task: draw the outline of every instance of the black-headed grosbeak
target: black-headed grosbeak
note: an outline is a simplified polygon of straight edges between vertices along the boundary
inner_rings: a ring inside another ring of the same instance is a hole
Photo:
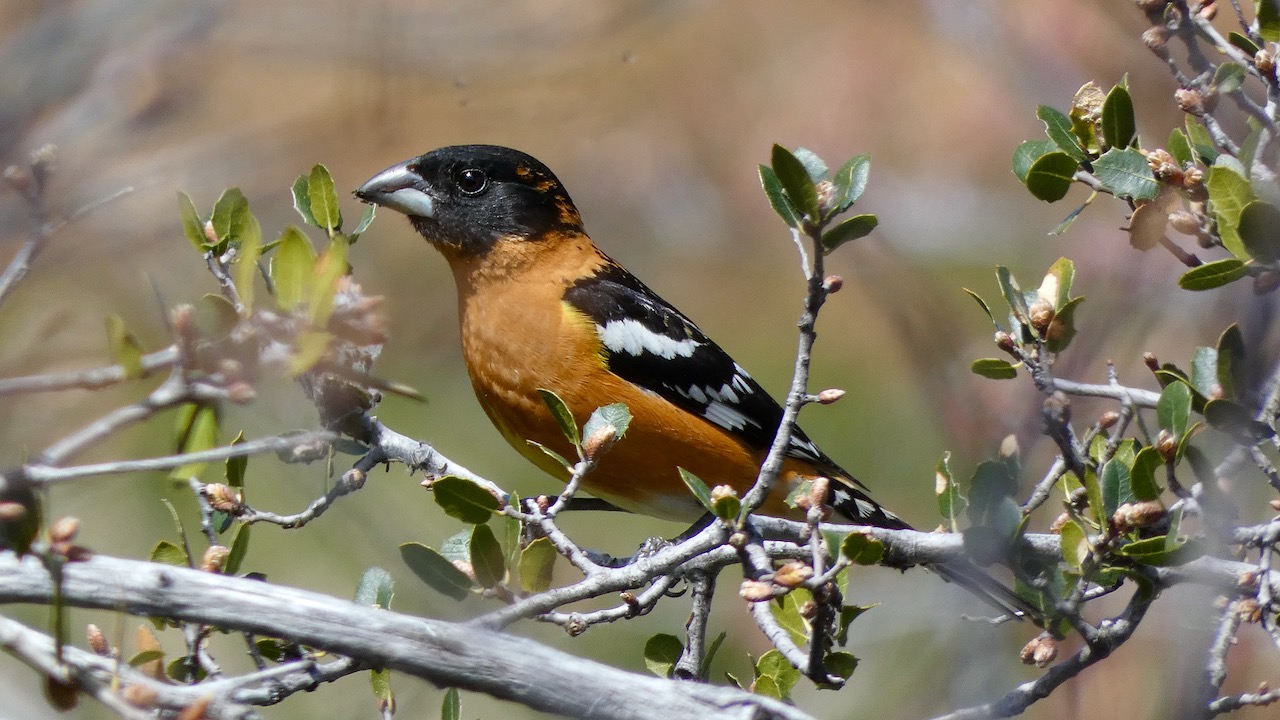
[[[575,455],[537,390],[550,389],[561,398],[581,425],[598,406],[623,402],[634,416],[625,438],[604,455],[584,481],[584,490],[626,510],[692,523],[705,512],[680,478],[677,468],[684,468],[711,486],[726,484],[743,494],[753,483],[782,419],[783,409],[747,372],[685,316],[595,246],[565,188],[546,166],[527,154],[500,146],[468,145],[441,148],[382,171],[355,191],[359,199],[405,213],[415,229],[446,257],[457,283],[464,358],[476,395],[491,421],[516,450],[548,473],[567,480],[566,469],[529,442],[534,441],[571,458]],[[793,486],[819,476],[830,478],[829,504],[851,522],[895,529],[911,527],[868,496],[863,485],[822,451],[797,427],[794,431],[777,487],[760,511],[777,516],[796,515],[783,501]],[[969,563],[957,563],[933,568],[1008,612],[1030,610],[1026,602]]]

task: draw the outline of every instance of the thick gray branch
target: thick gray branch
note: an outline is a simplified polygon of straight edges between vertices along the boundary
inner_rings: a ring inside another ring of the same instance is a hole
[[[288,640],[421,677],[439,685],[485,693],[547,712],[578,718],[662,719],[677,717],[801,720],[810,716],[777,701],[730,688],[667,680],[631,673],[555,650],[526,639],[454,623],[405,616],[302,590],[146,562],[100,556],[66,565],[62,600],[70,606],[123,610],[138,615],[167,617]],[[35,560],[19,561],[13,554],[0,554],[0,602],[50,603],[53,594],[47,571]]]

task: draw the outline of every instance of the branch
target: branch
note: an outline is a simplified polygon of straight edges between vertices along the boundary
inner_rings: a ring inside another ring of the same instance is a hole
[[[810,717],[780,702],[731,688],[667,680],[631,673],[564,653],[525,639],[466,625],[414,617],[364,606],[312,592],[158,564],[99,556],[65,565],[61,597],[66,605],[128,612],[135,615],[158,616],[279,638],[420,677],[441,686],[480,692],[546,712],[577,718],[642,720],[687,717],[718,719],[777,718],[800,720]],[[10,553],[0,554],[0,602],[52,603],[54,594],[47,571],[33,559],[20,561]]]

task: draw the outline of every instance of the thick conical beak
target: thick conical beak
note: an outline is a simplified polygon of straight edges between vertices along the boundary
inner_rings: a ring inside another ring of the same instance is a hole
[[[386,207],[406,215],[433,218],[435,210],[433,198],[420,188],[424,183],[423,178],[411,169],[408,163],[403,163],[384,170],[367,181],[355,191],[356,197],[365,202]]]

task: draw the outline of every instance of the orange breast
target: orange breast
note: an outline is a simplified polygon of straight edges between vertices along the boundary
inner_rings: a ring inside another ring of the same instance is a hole
[[[495,269],[452,263],[458,276],[463,351],[476,395],[492,421],[511,445],[533,463],[564,481],[568,475],[556,462],[526,441],[531,440],[546,445],[571,461],[577,458],[537,392],[542,387],[561,396],[581,428],[595,408],[614,402],[626,403],[633,417],[627,435],[608,452],[584,482],[584,490],[625,509],[674,520],[693,522],[703,511],[679,476],[677,468],[685,468],[711,486],[727,484],[744,494],[755,480],[762,457],[719,427],[617,377],[607,370],[593,322],[562,301],[565,287],[604,258],[593,250],[565,248],[579,263],[539,262],[543,267],[558,268],[561,272],[495,275]],[[798,463],[787,463],[786,476],[763,509],[770,514],[792,514],[783,502],[789,486],[806,475]],[[542,252],[555,252],[559,249],[542,247]]]

